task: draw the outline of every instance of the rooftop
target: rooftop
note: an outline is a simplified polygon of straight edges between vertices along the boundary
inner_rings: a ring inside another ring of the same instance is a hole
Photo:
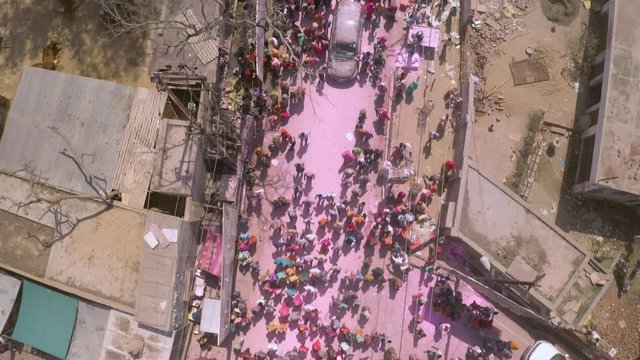
[[[45,202],[34,203],[20,208],[17,203],[33,198],[30,181],[0,172],[0,224],[5,224],[0,242],[0,265],[10,270],[85,298],[132,313],[135,306],[145,218],[144,213],[115,206],[107,208],[104,203],[90,199],[72,198],[62,201],[55,209]],[[46,186],[43,191],[52,196],[68,196],[69,194]],[[62,238],[47,249],[40,242],[50,243],[56,237]]]
[[[157,128],[167,95],[151,89],[131,87],[107,81],[30,67],[25,67],[9,114],[0,145],[0,154],[12,154],[0,157],[0,171],[27,176],[26,166],[30,167],[33,174],[44,177],[47,184],[70,192],[94,195],[116,189],[122,192],[123,204],[143,208],[154,163]]]
[[[610,10],[613,21],[609,26],[611,52],[606,55],[608,62],[605,66],[603,84],[603,100],[601,104],[600,114],[604,116],[596,134],[596,144],[600,141],[600,148],[596,147],[595,161],[591,181],[628,193],[640,194],[640,92],[638,88],[640,81],[640,20],[637,16],[640,12],[640,1],[614,1]]]
[[[180,218],[148,210],[145,222],[145,237],[154,237],[159,244],[153,248],[143,245],[141,258],[137,294],[136,310],[134,314],[135,320],[141,323],[163,331],[169,331],[181,325],[186,317],[186,301],[184,301],[185,288],[190,286],[191,269],[196,251],[196,239],[198,234],[198,222],[185,222]]]
[[[471,165],[468,170],[459,228],[462,233],[481,247],[496,261],[505,267],[508,272],[524,276],[519,280],[532,281],[538,274],[545,273],[549,275],[543,278],[537,291],[552,303],[560,295],[561,291],[582,265],[583,261],[587,258],[587,253],[531,211],[513,194],[492,182]]]
[[[590,282],[589,277],[596,273],[595,277],[607,278],[606,273],[591,257],[588,251],[584,250],[557,227],[549,223],[532,209],[521,199],[509,190],[486,177],[470,163],[464,170],[456,214],[451,234],[460,238],[476,252],[488,257],[493,267],[517,281],[537,281],[536,286],[528,291],[546,310],[572,325],[587,315],[594,301],[603,288]]]
[[[546,220],[533,205],[529,204],[503,185],[495,182],[485,175],[475,162],[472,153],[476,124],[474,120],[475,112],[473,100],[474,84],[471,78],[463,87],[463,96],[470,99],[462,113],[467,113],[466,122],[456,133],[456,141],[461,151],[455,152],[454,157],[459,169],[458,178],[450,182],[447,191],[448,203],[443,221],[445,232],[464,243],[465,251],[470,250],[469,261],[475,262],[478,268],[485,267],[481,260],[483,256],[489,259],[492,272],[486,275],[498,280],[531,282],[533,286],[509,285],[510,289],[541,314],[571,325],[582,324],[611,283],[612,276],[583,248],[561,229]]]
[[[161,360],[170,359],[173,342],[173,336],[142,326],[133,317],[114,310],[110,310],[96,305],[80,301],[78,305],[78,310],[74,333],[71,342],[67,359],[72,360],[97,359],[112,360],[129,360],[133,359],[148,360]],[[130,354],[137,350],[141,350],[139,355],[135,357]]]

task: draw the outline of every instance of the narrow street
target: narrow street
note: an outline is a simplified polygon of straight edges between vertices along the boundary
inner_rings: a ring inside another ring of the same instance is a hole
[[[445,93],[456,89],[459,65],[459,50],[451,45],[441,54],[442,44],[408,68],[404,85],[417,81],[418,88],[410,98],[404,93],[397,99],[394,93],[394,81],[402,69],[397,55],[406,45],[405,12],[398,12],[395,23],[389,22],[373,33],[366,22],[362,37],[361,52],[373,51],[373,43],[378,36],[387,36],[386,65],[381,81],[390,88],[383,98],[362,73],[353,82],[337,83],[330,78],[323,84],[312,74],[310,80],[299,82],[301,74],[287,79],[292,90],[301,84],[307,92],[303,102],[291,102],[288,110],[291,115],[284,127],[273,129],[265,118],[256,134],[265,149],[277,139],[269,166],[255,166],[256,183],[241,210],[248,223],[239,230],[246,238],[255,237],[255,247],[247,264],[259,264],[259,270],[240,264],[235,288],[250,311],[251,323],[238,329],[228,354],[260,353],[289,357],[322,357],[325,351],[354,355],[361,359],[382,359],[394,352],[400,359],[419,358],[439,353],[446,359],[465,358],[470,346],[483,344],[487,337],[498,339],[507,337],[521,346],[512,353],[519,354],[534,339],[505,315],[496,318],[494,327],[487,332],[470,326],[467,319],[454,324],[450,332],[441,332],[441,325],[450,322],[449,316],[434,310],[434,302],[442,286],[452,288],[448,281],[424,271],[425,261],[412,256],[406,264],[399,266],[392,258],[409,250],[406,240],[391,247],[392,242],[369,245],[369,235],[385,209],[408,193],[410,185],[423,182],[422,177],[440,174],[442,164],[451,154],[453,122],[441,122],[440,118],[452,110],[445,108]],[[412,155],[406,161],[415,173],[409,180],[386,190],[384,181],[380,181],[379,170],[401,142],[409,146]],[[344,161],[345,152],[351,154],[353,148],[382,150],[385,156],[367,171],[356,170],[355,162]],[[455,289],[466,302],[489,308],[494,306],[464,283],[456,282]],[[440,196],[435,192],[426,212],[432,225],[436,223],[440,210]],[[357,124],[362,109],[366,111],[365,129],[374,135],[367,141],[358,135]],[[387,109],[393,118],[383,126],[376,119],[377,108]],[[425,105],[433,108],[425,124],[418,126],[418,113]],[[356,228],[348,229],[355,217],[366,219]],[[288,132],[296,142],[292,148],[289,140],[281,139]],[[292,202],[283,206],[272,203],[280,198]],[[429,299],[424,306],[417,306],[416,298]],[[439,137],[427,142],[430,132],[437,132]],[[441,33],[452,26],[457,28],[456,24],[442,24]],[[360,197],[351,193],[357,188],[365,191]],[[337,205],[346,200],[344,209],[331,204],[333,197]],[[308,144],[303,143],[300,133],[308,134]],[[383,201],[389,190],[394,199]],[[194,360],[213,355],[201,353]],[[380,276],[372,276],[376,269],[384,273]],[[311,181],[305,177],[308,173],[316,175]],[[410,194],[409,203],[417,200]],[[295,197],[296,187],[301,194]]]

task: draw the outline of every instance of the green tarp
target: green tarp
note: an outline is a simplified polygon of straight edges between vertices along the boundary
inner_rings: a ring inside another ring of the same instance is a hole
[[[31,346],[39,350],[62,359],[66,358],[74,328],[76,320],[78,305],[78,300],[27,281],[23,281],[22,298],[17,323],[12,338],[17,341]]]

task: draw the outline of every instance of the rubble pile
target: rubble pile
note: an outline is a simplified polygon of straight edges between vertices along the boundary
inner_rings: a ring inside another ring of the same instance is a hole
[[[468,70],[470,74],[477,74],[481,79],[484,68],[489,61],[489,54],[509,38],[513,34],[524,30],[524,21],[519,17],[525,13],[508,2],[500,3],[489,1],[486,5],[487,12],[476,11],[467,34],[466,46],[472,60],[468,65]]]

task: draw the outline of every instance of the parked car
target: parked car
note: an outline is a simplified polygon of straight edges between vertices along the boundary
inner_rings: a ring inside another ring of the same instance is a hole
[[[531,345],[526,349],[521,357],[521,360],[566,360],[566,357],[552,344],[546,341],[539,340]]]
[[[362,18],[363,10],[360,4],[351,0],[341,0],[338,5],[334,18],[333,23],[328,66],[328,75],[337,81],[347,81],[353,79],[356,75],[358,70],[358,66],[356,58],[360,51],[361,38],[362,32]]]

